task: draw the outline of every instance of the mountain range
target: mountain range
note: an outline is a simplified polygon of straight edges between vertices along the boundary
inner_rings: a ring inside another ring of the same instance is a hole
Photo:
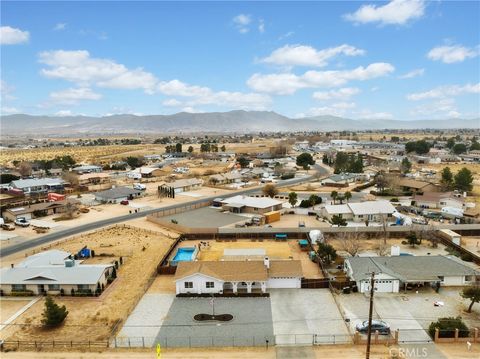
[[[193,113],[182,112],[170,115],[150,115],[142,116],[123,114],[101,117],[79,116],[44,116],[21,114],[2,116],[1,121],[1,130],[3,135],[45,135],[116,134],[136,134],[159,133],[171,134],[206,133],[246,133],[269,132],[304,131],[336,131],[349,130],[354,131],[392,129],[431,129],[480,128],[480,118],[472,119],[454,119],[409,121],[372,119],[356,120],[332,116],[320,116],[296,119],[289,118],[274,112],[237,110],[227,112]]]

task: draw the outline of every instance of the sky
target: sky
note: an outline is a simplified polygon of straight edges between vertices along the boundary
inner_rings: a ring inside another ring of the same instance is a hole
[[[182,112],[211,112],[243,109],[273,111],[294,118],[322,115],[331,115],[357,119],[384,119],[409,120],[475,118],[480,116],[480,1],[445,1],[394,0],[388,1],[233,2],[112,2],[24,2],[2,1],[0,42],[1,58],[1,115],[17,113],[44,115],[79,115],[102,116],[123,113],[149,115]]]

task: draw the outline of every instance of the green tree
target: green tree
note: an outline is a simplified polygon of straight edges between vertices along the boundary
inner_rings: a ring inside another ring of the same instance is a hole
[[[331,221],[332,225],[337,225],[338,227],[343,226],[347,226],[347,221],[340,215],[333,215]]]
[[[247,158],[243,157],[241,157],[237,160],[241,167],[244,168],[248,166],[250,162]]]
[[[60,325],[68,315],[68,311],[66,309],[65,304],[61,307],[55,303],[53,299],[48,295],[45,301],[45,307],[42,316],[42,324],[46,327],[54,327]]]
[[[193,146],[190,145],[188,148],[188,150],[187,150],[190,154],[194,152],[194,150]]]
[[[226,150],[226,146],[224,145],[222,145],[220,149],[221,149],[222,152],[225,152]]]
[[[306,170],[309,169],[310,165],[316,164],[315,163],[315,161],[310,153],[303,153],[296,157],[296,164]]]
[[[330,195],[334,203],[334,205],[338,197],[338,192],[336,191],[332,191]]]
[[[182,152],[182,144],[180,143],[176,143],[175,148],[175,152],[180,153]]]
[[[314,194],[311,194],[308,200],[310,204],[312,207],[318,204],[322,203],[322,198]]]
[[[345,200],[348,202],[352,197],[352,195],[350,191],[346,191],[344,195]]]
[[[451,137],[453,138],[449,138],[447,141],[446,147],[450,149],[452,149],[455,145],[455,138]]]
[[[480,143],[475,139],[473,139],[469,149],[469,151],[478,150],[476,151],[480,150]]]
[[[462,191],[471,191],[473,187],[472,185],[473,181],[473,175],[471,171],[468,168],[464,167],[458,172],[457,173],[454,178],[455,188]]]
[[[435,337],[435,333],[436,329],[439,329],[439,336],[443,338],[451,338],[455,337],[456,329],[459,329],[459,337],[469,337],[469,332],[468,328],[464,322],[462,321],[461,317],[445,317],[443,318],[439,318],[437,322],[432,322],[428,329],[429,335],[433,338]]]
[[[332,263],[337,258],[337,254],[336,251],[332,245],[320,242],[318,245],[317,255],[322,261],[323,262],[328,265]]]
[[[467,148],[465,144],[461,143],[458,143],[454,145],[452,149],[453,153],[458,154],[456,155],[461,154],[467,152]]]
[[[401,169],[402,173],[409,173],[411,169],[412,165],[412,163],[407,159],[409,158],[405,157],[402,160],[401,165]]]
[[[415,233],[410,233],[410,234],[406,236],[407,240],[410,245],[410,246],[415,247],[415,244],[417,244],[417,237]]]
[[[480,287],[478,286],[471,286],[464,289],[463,290],[460,294],[463,298],[471,300],[471,302],[467,311],[468,312],[470,313],[474,304],[475,303],[479,303],[480,301]]]
[[[430,149],[431,145],[431,144],[424,140],[418,140],[420,141],[415,141],[407,142],[405,145],[405,149],[407,153],[414,152],[420,155],[428,153]]]
[[[125,161],[132,169],[139,167],[140,167],[145,164],[144,160],[142,157],[138,157],[130,156],[126,158]]]
[[[263,194],[271,198],[275,197],[278,193],[278,190],[275,185],[271,184],[268,184],[264,186],[262,190]]]
[[[453,174],[450,169],[449,167],[446,167],[442,169],[441,174],[441,183],[442,187],[446,190],[449,190],[453,188],[454,183]]]
[[[288,200],[289,204],[294,208],[298,200],[298,196],[296,192],[290,192],[288,196]]]

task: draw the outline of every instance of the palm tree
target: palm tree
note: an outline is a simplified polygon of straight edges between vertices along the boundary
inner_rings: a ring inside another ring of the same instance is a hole
[[[338,197],[338,192],[336,191],[332,191],[331,193],[331,197],[335,205],[336,200]]]
[[[350,198],[351,200],[352,196],[352,195],[350,191],[346,191],[344,195],[344,199],[348,202]]]

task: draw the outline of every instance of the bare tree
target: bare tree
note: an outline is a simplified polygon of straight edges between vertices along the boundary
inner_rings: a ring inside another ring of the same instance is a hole
[[[380,220],[381,225],[383,234],[384,242],[385,246],[387,244],[388,234],[387,228],[388,228],[387,216],[384,214],[379,214]]]
[[[78,186],[79,182],[79,176],[74,172],[65,172],[62,177],[66,182],[70,183],[71,186],[74,187]]]
[[[263,194],[267,196],[272,198],[276,196],[278,194],[278,190],[275,185],[272,184],[268,184],[264,186],[262,190]]]
[[[22,177],[29,176],[32,174],[32,165],[28,162],[21,162],[18,166],[18,171]]]
[[[65,206],[65,217],[72,219],[77,215],[78,211],[78,205],[76,202],[68,201]]]
[[[376,253],[380,256],[384,256],[388,254],[388,245],[384,243],[381,243],[376,249]]]
[[[341,241],[342,245],[342,249],[348,253],[352,256],[356,255],[360,249],[360,243],[359,238],[360,236],[358,232],[354,232],[350,233],[346,232],[343,232],[342,235]]]

